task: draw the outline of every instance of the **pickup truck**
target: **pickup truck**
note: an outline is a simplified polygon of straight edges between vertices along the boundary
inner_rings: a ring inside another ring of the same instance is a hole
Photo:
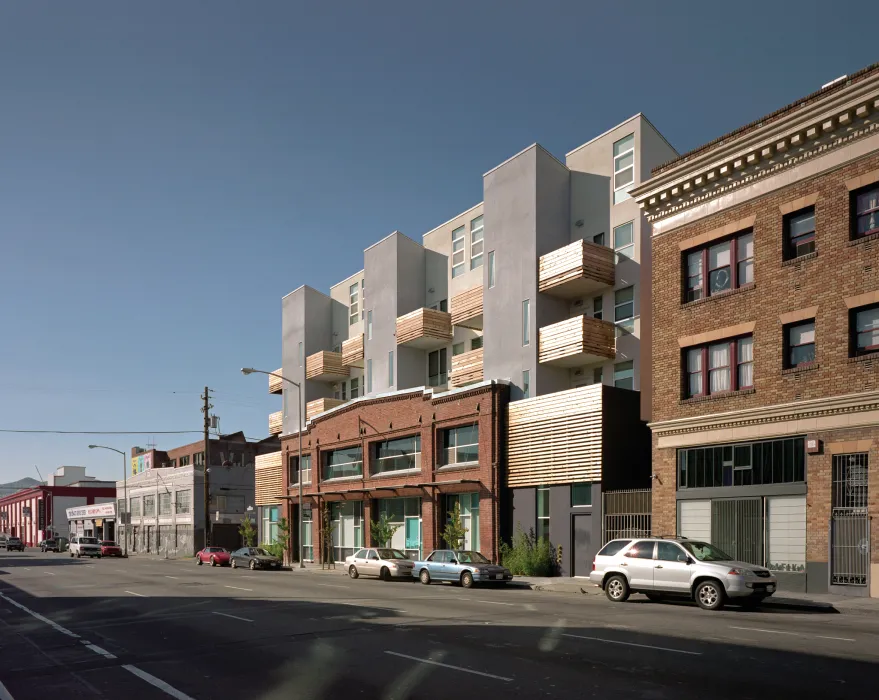
[[[80,558],[85,556],[101,558],[101,545],[97,538],[93,537],[79,536],[74,536],[70,540],[68,549],[70,556]]]
[[[25,546],[19,537],[11,536],[6,536],[0,540],[0,548],[6,549],[8,551],[16,551],[25,552]]]

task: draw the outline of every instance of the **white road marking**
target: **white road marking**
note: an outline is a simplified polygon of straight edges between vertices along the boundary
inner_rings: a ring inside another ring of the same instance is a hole
[[[11,695],[2,682],[0,682],[0,700],[14,700],[13,696]]]
[[[158,678],[132,665],[123,665],[122,668],[126,670],[169,695],[177,700],[194,700],[193,698],[178,690],[172,686]]]
[[[0,593],[0,598],[8,602],[58,631],[73,638],[79,639],[80,636],[49,619],[33,611],[2,593]]]
[[[850,638],[843,638],[827,636],[817,635],[817,638],[832,640],[839,641],[854,642],[857,640]]]
[[[424,659],[392,651],[386,650],[385,653],[391,655],[415,661],[419,663],[433,665],[454,670],[465,672],[475,675],[486,677],[507,682],[513,681],[515,679],[473,670],[466,668],[438,662],[432,660]]]
[[[166,578],[173,579],[177,579],[180,577],[175,576],[165,575]]]
[[[252,592],[253,589],[242,588],[234,586],[229,586],[227,585],[224,587],[237,590],[241,590],[245,591]]]
[[[230,618],[251,623],[254,622],[253,620],[221,612],[214,611],[213,614]]]
[[[114,571],[122,573],[127,573],[127,571],[126,570],[114,569]]]
[[[606,643],[623,645],[641,648],[646,648],[682,654],[689,655],[703,655],[699,652],[695,652],[649,645],[607,639],[594,637],[569,634],[563,634],[562,636],[571,638],[595,641]]]
[[[488,604],[493,604],[509,606],[514,606],[517,604],[504,602],[485,600],[478,600],[475,602],[478,602]]]
[[[783,631],[773,630],[757,628],[730,626],[731,629],[746,631],[751,631],[767,633],[774,634],[778,634],[796,636],[801,636],[796,633]]]
[[[148,597],[148,596],[131,591],[126,590],[123,592],[139,597]]]
[[[55,573],[46,571],[47,572],[43,572],[47,575],[55,576],[56,575]]]
[[[102,648],[96,645],[90,644],[85,644],[86,648],[109,659],[116,659],[116,656],[108,652]]]
[[[331,587],[335,588],[348,589],[346,588],[348,587],[339,585],[319,583],[314,585],[325,587]]]

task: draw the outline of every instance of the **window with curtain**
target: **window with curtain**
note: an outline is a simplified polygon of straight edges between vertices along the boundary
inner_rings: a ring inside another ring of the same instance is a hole
[[[715,295],[753,283],[754,279],[754,244],[753,233],[749,231],[728,240],[685,252],[683,259],[684,271],[684,288],[683,301],[688,302]]]
[[[853,193],[854,203],[854,226],[851,238],[855,239],[879,233],[879,186],[871,185],[870,188]]]
[[[749,335],[727,340],[688,348],[683,352],[684,398],[691,398],[728,392],[753,387],[753,338]]]
[[[805,322],[790,325],[785,327],[785,368],[794,368],[811,364],[815,361],[815,323],[813,319]]]
[[[815,252],[815,207],[809,207],[784,217],[784,224],[785,239],[784,244],[784,259],[789,260]]]
[[[851,313],[852,341],[852,356],[868,354],[879,352],[879,304],[853,309]]]

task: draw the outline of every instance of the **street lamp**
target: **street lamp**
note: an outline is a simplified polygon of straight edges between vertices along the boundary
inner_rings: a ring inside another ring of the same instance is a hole
[[[88,446],[91,449],[104,449],[112,451],[122,455],[123,459],[124,500],[124,511],[127,517],[129,510],[128,504],[127,481],[127,460],[126,453],[111,447],[93,444]],[[124,529],[124,535],[123,548],[124,556],[127,556],[127,547],[129,535],[129,525],[131,524],[124,521],[128,519],[128,517],[119,518],[123,521]]]
[[[299,568],[304,570],[305,566],[303,556],[304,551],[303,542],[303,504],[302,481],[302,446],[301,433],[303,426],[302,418],[304,413],[302,390],[301,384],[293,381],[275,372],[264,371],[252,368],[241,368],[242,374],[246,376],[255,373],[259,373],[278,378],[291,384],[297,389],[299,410],[298,421],[298,489],[299,503],[298,512]]]

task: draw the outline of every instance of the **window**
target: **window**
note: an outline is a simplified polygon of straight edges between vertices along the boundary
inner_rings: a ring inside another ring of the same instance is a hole
[[[362,476],[363,471],[362,450],[360,446],[356,446],[328,451],[324,453],[324,467],[323,480],[328,480],[338,478],[347,477]]]
[[[622,202],[629,198],[627,191],[634,182],[634,134],[630,134],[613,144],[614,168],[614,205]]]
[[[530,396],[530,370],[523,370],[522,375],[522,382],[523,398],[528,399]]]
[[[442,453],[440,457],[441,466],[472,463],[478,462],[478,423],[444,430],[441,431],[441,445]]]
[[[398,471],[419,469],[421,465],[421,436],[416,436],[386,440],[374,444],[372,474],[381,474]]]
[[[657,542],[656,557],[657,560],[675,562],[679,560],[679,557],[684,557],[686,562],[686,555],[683,549],[673,542]]]
[[[307,453],[302,453],[302,469],[299,468],[299,458],[298,454],[294,455],[289,455],[288,460],[288,483],[291,485],[297,485],[301,474],[303,484],[311,484],[311,455]]]
[[[625,362],[618,363],[614,365],[614,386],[620,388],[634,390],[634,362],[630,360]]]
[[[395,383],[394,362],[394,351],[389,351],[388,356],[388,386],[389,388],[393,387]]]
[[[530,343],[530,300],[524,300],[522,304],[522,330],[523,346],[528,346]]]
[[[588,506],[592,506],[592,484],[587,482],[583,482],[581,483],[574,483],[571,487],[571,507]]]
[[[806,478],[805,467],[805,438],[796,437],[750,443],[739,443],[677,450],[678,488],[707,488],[750,485],[757,485],[804,482]]]
[[[303,348],[303,342],[299,342],[298,345],[298,366],[301,367],[303,366],[303,357],[304,353]]]
[[[223,495],[216,495],[211,497],[209,504],[209,510],[218,510],[222,513],[233,514],[243,514],[245,507],[245,500],[244,496]]]
[[[343,380],[340,384],[341,390],[341,400],[346,401],[347,399],[347,386],[348,386],[347,382]]]
[[[367,340],[372,340],[373,336],[373,313],[371,309],[367,313]]]
[[[452,231],[452,279],[464,273],[465,269],[465,227],[462,226]]]
[[[850,324],[853,329],[852,346],[852,356],[862,355],[879,352],[879,304],[854,309],[850,312],[851,318]]]
[[[261,543],[268,545],[275,544],[278,540],[278,523],[280,515],[280,508],[277,506],[265,506],[261,508],[262,514]]]
[[[807,322],[790,325],[785,328],[785,368],[792,368],[813,363],[815,359],[815,322],[812,320]]]
[[[332,537],[334,549],[333,555],[336,561],[344,561],[345,557],[352,555],[355,551],[363,546],[363,502],[359,501],[333,502],[330,508],[330,516],[332,523]]]
[[[176,491],[175,496],[175,509],[177,514],[189,514],[191,511],[191,492],[187,490],[185,491]]]
[[[372,393],[372,360],[368,359],[366,363],[366,389],[367,393]]]
[[[593,383],[603,383],[603,367],[597,367],[593,369]]]
[[[361,318],[363,320],[365,313],[363,309],[365,306],[365,278],[361,280],[360,293]]]
[[[641,559],[652,559],[653,557],[655,542],[651,541],[637,542],[625,553],[626,557]]]
[[[614,308],[614,321],[618,328],[630,333],[634,332],[634,287],[629,287],[615,291]]]
[[[495,285],[495,252],[491,250],[488,254],[488,287],[492,289]]]
[[[753,336],[743,336],[735,339],[689,348],[685,352],[686,398],[691,398],[728,392],[753,387]]]
[[[600,233],[596,234],[592,237],[592,242],[598,245],[605,246],[605,232]]]
[[[313,560],[312,508],[309,503],[302,508],[302,555],[305,560]]]
[[[166,516],[171,514],[171,495],[169,492],[159,493],[159,516]]]
[[[352,325],[358,321],[360,316],[359,305],[359,283],[355,283],[349,286],[349,325]]]
[[[684,303],[715,295],[750,284],[754,282],[754,245],[752,232],[747,232],[729,240],[686,253],[685,262],[685,276]],[[707,288],[704,280],[707,270]]]
[[[471,350],[475,350],[483,348],[483,336],[479,336],[471,339]]]
[[[144,517],[155,517],[156,513],[155,508],[155,495],[145,495],[143,498],[143,513]]]
[[[483,233],[483,216],[481,215],[470,222],[470,230],[471,244],[470,255],[471,259],[470,266],[471,270],[478,268],[483,264],[483,250],[484,246]]]
[[[462,546],[464,550],[480,551],[479,526],[479,514],[480,506],[478,492],[459,494],[450,494],[446,496],[446,519],[454,512],[456,503],[460,510],[461,523],[466,532]],[[448,552],[449,559],[453,553]]]
[[[177,466],[177,461],[176,459],[172,459],[171,461],[170,459],[169,466],[171,468],[176,468]]]
[[[613,229],[614,239],[614,249],[616,252],[616,262],[619,263],[621,258],[633,259],[634,251],[634,227],[633,222],[629,222]]]
[[[354,399],[358,398],[360,389],[359,382],[359,378],[355,377],[350,379],[350,398]]]
[[[142,514],[142,501],[141,497],[133,497],[129,499],[130,501],[130,515],[133,517],[140,517]]]
[[[193,454],[193,464],[196,466],[204,466],[205,459],[205,455],[204,451]]]
[[[453,357],[461,354],[465,352],[464,347],[465,349],[465,345],[464,341],[459,343],[452,344],[452,355]]]
[[[785,217],[784,222],[785,239],[784,244],[784,259],[789,260],[815,252],[815,210],[812,206],[789,215]]]
[[[855,225],[851,237],[855,239],[879,233],[879,187],[873,185],[868,189],[853,193]]]
[[[433,387],[444,386],[447,382],[447,352],[446,347],[438,350],[430,352],[428,356],[428,386]]]
[[[603,317],[603,299],[602,295],[597,297],[593,298],[593,318],[601,320]]]
[[[191,463],[191,459],[189,455],[184,455],[179,458],[179,461],[180,467],[189,466]]]
[[[606,545],[599,551],[598,555],[603,556],[614,556],[627,546],[632,540],[613,540]]]
[[[550,489],[547,487],[538,487],[536,490],[537,537],[549,541],[550,533],[549,529],[550,511]]]
[[[385,498],[376,500],[379,518],[384,515],[389,522],[397,526],[397,530],[393,534],[389,541],[376,543],[382,546],[386,546],[404,551],[409,558],[420,558],[421,554],[422,535],[421,530],[421,499],[416,497],[408,498]]]

